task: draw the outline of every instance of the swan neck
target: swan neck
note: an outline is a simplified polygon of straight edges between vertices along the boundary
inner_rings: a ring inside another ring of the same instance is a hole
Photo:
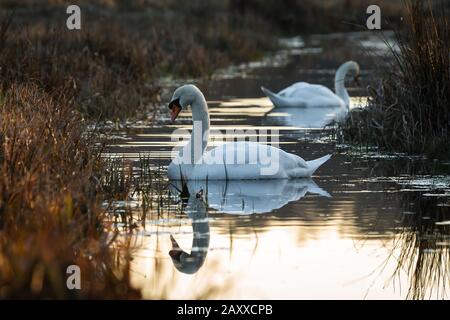
[[[192,249],[190,254],[184,251],[182,252],[182,256],[178,262],[174,262],[176,268],[183,273],[192,274],[196,273],[202,266],[206,258],[209,246],[210,236],[209,224],[205,204],[200,199],[194,198],[192,205],[193,214],[192,219],[193,236]]]
[[[196,255],[203,260],[206,256],[207,250],[209,246],[210,236],[210,231],[209,224],[206,207],[204,203],[199,199],[193,200],[196,202],[194,207],[195,211],[192,218],[193,238],[191,255]]]
[[[199,96],[192,104],[192,112],[193,126],[191,134],[191,138],[190,142],[191,146],[191,159],[193,164],[197,163],[201,158],[207,146],[209,136],[210,122],[208,110],[206,101],[203,96]]]
[[[340,97],[344,102],[347,108],[349,107],[350,99],[346,88],[345,87],[345,82],[346,76],[351,67],[349,64],[343,64],[337,71],[335,77],[335,91],[336,95]]]

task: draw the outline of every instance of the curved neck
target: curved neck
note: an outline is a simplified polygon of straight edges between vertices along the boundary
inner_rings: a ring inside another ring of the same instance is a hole
[[[174,238],[172,238],[172,260],[176,268],[183,273],[192,274],[197,272],[203,265],[207,255],[210,241],[210,231],[206,205],[203,201],[194,197],[189,199],[189,215],[192,220],[193,238],[192,249],[190,254],[182,250]]]
[[[192,112],[193,126],[191,134],[191,139],[189,143],[190,149],[191,159],[191,163],[194,164],[198,162],[202,157],[203,153],[206,149],[209,137],[210,122],[208,110],[207,103],[203,95],[198,95],[194,101],[191,106],[192,108]]]
[[[340,66],[336,73],[335,78],[335,92],[344,102],[347,108],[348,108],[350,103],[350,99],[347,91],[345,87],[345,79],[347,74],[349,70],[354,70],[353,64],[349,62],[347,62]]]
[[[192,217],[193,238],[191,256],[196,256],[199,263],[203,263],[206,257],[208,251],[210,238],[210,231],[208,218],[206,205],[199,199],[194,199],[192,205],[193,214]]]

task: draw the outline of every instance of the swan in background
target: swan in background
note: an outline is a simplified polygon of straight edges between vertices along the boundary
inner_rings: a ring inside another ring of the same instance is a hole
[[[301,179],[256,180],[239,180],[229,181],[223,180],[209,181],[172,181],[170,185],[170,190],[172,194],[179,194],[182,189],[186,190],[190,196],[195,195],[201,190],[206,200],[209,207],[221,213],[242,215],[268,213],[274,210],[281,208],[290,202],[297,201],[302,198],[308,193],[314,194],[325,197],[332,197],[329,193],[321,188],[311,178],[303,178]],[[182,187],[185,182],[185,188]]]
[[[275,107],[294,107],[311,108],[322,107],[341,108],[344,110],[348,110],[350,103],[350,99],[347,91],[345,87],[345,80],[346,76],[349,72],[353,72],[356,81],[359,75],[360,69],[359,64],[353,61],[348,61],[341,65],[338,69],[335,76],[335,93],[323,85],[311,84],[304,82],[298,82],[284,89],[277,94],[261,86],[261,88],[265,95],[271,100]]]
[[[192,109],[193,126],[190,142],[180,150],[177,156],[168,166],[168,176],[170,180],[235,180],[258,179],[283,179],[311,177],[314,172],[332,156],[327,155],[318,159],[307,161],[296,155],[288,153],[278,148],[263,144],[245,141],[237,142],[229,142],[205,152],[209,136],[210,122],[207,103],[201,91],[195,85],[185,85],[176,89],[168,106],[171,112],[171,119],[173,123],[181,110],[186,108],[190,105]]]

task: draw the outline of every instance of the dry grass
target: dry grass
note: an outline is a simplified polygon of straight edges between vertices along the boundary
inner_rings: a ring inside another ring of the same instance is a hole
[[[248,28],[242,28],[243,18],[228,15],[217,1],[206,12],[202,5],[193,3],[187,6],[180,6],[179,2],[170,2],[164,5],[159,1],[79,1],[82,9],[82,31],[68,31],[65,26],[67,1],[30,1],[22,3],[12,1],[0,5],[14,12],[12,22],[7,28],[4,24],[0,62],[0,84],[4,89],[14,83],[32,82],[47,91],[57,90],[62,87],[72,89],[67,93],[76,99],[76,106],[83,114],[95,119],[124,119],[135,116],[143,116],[159,99],[160,88],[158,82],[160,77],[168,75],[172,77],[194,77],[209,76],[216,70],[232,63],[252,60],[261,57],[262,53],[275,47],[274,38],[268,37],[266,32],[271,28],[256,18],[245,19]]]
[[[100,201],[103,197],[98,175],[104,169],[99,157],[101,151],[93,137],[85,134],[85,124],[78,112],[73,110],[73,101],[66,99],[65,92],[48,93],[34,85],[15,85],[2,93],[0,105],[1,130],[0,139],[0,298],[134,298],[140,295],[129,286],[129,270],[127,261],[128,243],[113,242],[114,235],[110,230],[105,210],[100,207]],[[69,291],[66,287],[66,267],[73,264],[80,266],[82,278],[82,290]]]
[[[403,152],[415,154],[424,153],[432,157],[444,158],[450,156],[450,145],[448,141],[450,134],[450,66],[449,48],[450,40],[450,30],[448,10],[444,6],[436,8],[430,8],[421,1],[405,2],[408,14],[406,25],[404,29],[397,32],[398,51],[393,49],[389,58],[393,61],[390,70],[383,77],[380,87],[376,90],[370,90],[371,97],[367,108],[362,111],[353,112],[347,122],[342,127],[343,141],[378,147],[382,150]]]

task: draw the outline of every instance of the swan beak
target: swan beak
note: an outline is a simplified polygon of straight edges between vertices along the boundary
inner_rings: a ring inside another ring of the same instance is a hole
[[[360,76],[358,75],[357,74],[354,78],[354,83],[359,86],[360,84],[361,86],[360,80]]]
[[[182,108],[181,107],[179,104],[179,100],[178,99],[171,102],[170,103],[168,107],[170,109],[171,113],[171,122],[174,123],[180,112]]]

